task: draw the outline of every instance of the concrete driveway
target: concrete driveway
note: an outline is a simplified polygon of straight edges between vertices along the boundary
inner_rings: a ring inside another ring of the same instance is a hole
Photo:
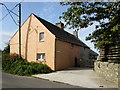
[[[86,68],[79,68],[73,67],[75,68],[71,68],[64,70],[58,71],[51,73],[47,74],[43,74],[33,75],[35,77],[46,79],[51,80],[49,81],[54,81],[61,82],[77,86],[88,88],[117,88],[117,86],[116,86],[112,83],[110,83],[104,80],[96,74],[93,70],[94,69]]]

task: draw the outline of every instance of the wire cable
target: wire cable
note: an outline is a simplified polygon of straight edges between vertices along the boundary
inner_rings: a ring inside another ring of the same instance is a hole
[[[6,8],[12,19],[16,25],[18,25],[10,12],[6,5],[4,5]]]
[[[17,7],[17,6],[23,2],[25,1],[23,0],[17,4],[10,10],[8,8],[9,11],[13,13],[17,16],[19,16],[17,14],[12,11]],[[1,20],[0,18],[0,22],[6,18],[9,14],[10,13],[6,14]]]
[[[5,19],[9,14],[9,13],[5,15],[0,21],[0,23],[3,19],[4,21],[4,17]],[[11,9],[11,11],[15,9],[17,6],[17,5]]]
[[[24,2],[24,0],[23,0],[18,4],[20,4]]]
[[[19,15],[18,15],[12,11],[8,9],[10,12],[19,17]]]

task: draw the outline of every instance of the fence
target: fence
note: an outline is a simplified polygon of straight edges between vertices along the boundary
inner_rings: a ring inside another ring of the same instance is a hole
[[[108,60],[115,61],[119,61],[120,63],[120,46],[115,46],[117,47],[112,47],[110,48],[107,56],[108,58]],[[100,55],[100,57],[103,57],[104,53],[104,50],[101,50]]]
[[[120,62],[120,47],[116,46],[118,47],[112,47],[110,48],[107,56],[108,56],[108,60],[119,60]]]

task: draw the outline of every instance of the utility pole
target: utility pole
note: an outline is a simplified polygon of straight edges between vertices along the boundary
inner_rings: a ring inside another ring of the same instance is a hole
[[[19,2],[19,58],[21,58],[21,4]]]
[[[10,13],[11,12],[17,16],[18,17],[19,27],[19,58],[21,58],[21,3],[18,4],[14,7],[18,6],[19,10],[18,8],[19,15],[15,14],[17,13],[12,12],[12,10],[9,10],[5,4],[4,3],[0,3],[0,5],[4,5],[7,10],[15,23],[16,24],[15,20],[14,19]]]

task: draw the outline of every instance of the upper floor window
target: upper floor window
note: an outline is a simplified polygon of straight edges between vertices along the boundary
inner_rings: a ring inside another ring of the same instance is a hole
[[[39,41],[44,41],[44,32],[43,32],[39,34]]]

